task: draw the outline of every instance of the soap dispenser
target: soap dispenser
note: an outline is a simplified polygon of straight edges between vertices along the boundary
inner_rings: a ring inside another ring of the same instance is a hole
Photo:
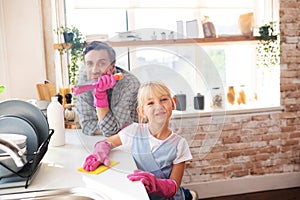
[[[197,94],[194,98],[194,109],[197,110],[204,110],[204,96],[199,93],[197,93]]]
[[[54,132],[49,143],[49,146],[53,147],[62,146],[65,144],[65,128],[64,113],[64,109],[62,105],[58,102],[58,97],[56,96],[52,97],[51,98],[51,102],[47,108],[47,118],[49,126],[49,128],[54,130]]]

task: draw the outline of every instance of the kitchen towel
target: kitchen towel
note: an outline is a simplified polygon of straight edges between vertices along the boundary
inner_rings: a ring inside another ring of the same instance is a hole
[[[120,163],[117,161],[110,160],[110,166],[101,165],[96,169],[93,171],[87,171],[82,168],[82,167],[78,169],[79,172],[83,172],[91,174],[96,174],[96,175],[101,173],[114,166]]]

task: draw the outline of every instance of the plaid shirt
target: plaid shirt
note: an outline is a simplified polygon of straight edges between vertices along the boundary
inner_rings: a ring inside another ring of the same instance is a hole
[[[103,135],[107,137],[117,133],[123,126],[129,123],[136,122],[138,121],[138,115],[136,111],[137,105],[137,94],[140,84],[140,83],[136,77],[130,73],[118,67],[116,67],[114,72],[123,74],[123,78],[117,81],[116,85],[111,89],[107,90],[108,99],[110,110],[107,114],[102,121],[98,121],[96,110],[94,103],[94,98],[93,91],[83,93],[77,96],[76,106],[79,115],[79,119],[83,134],[94,135],[96,129],[100,130]],[[83,84],[87,82],[86,72],[83,72],[79,79],[79,84]]]

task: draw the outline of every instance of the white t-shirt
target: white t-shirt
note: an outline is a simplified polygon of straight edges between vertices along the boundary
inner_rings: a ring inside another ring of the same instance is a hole
[[[142,130],[147,132],[149,136],[149,141],[152,154],[154,152],[155,152],[162,143],[167,140],[173,139],[173,137],[175,137],[179,138],[179,142],[177,148],[177,154],[175,159],[172,164],[176,164],[187,161],[192,159],[192,156],[187,142],[184,138],[173,132],[172,132],[170,136],[164,140],[160,140],[151,135],[151,134],[148,128],[148,124],[142,124],[134,123],[121,130],[118,134],[120,137],[122,144],[122,149],[125,151],[131,152],[131,149],[134,136]]]

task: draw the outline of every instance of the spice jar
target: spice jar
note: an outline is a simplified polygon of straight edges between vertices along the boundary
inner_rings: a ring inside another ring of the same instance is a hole
[[[221,90],[219,87],[214,87],[216,88],[212,88],[212,96],[211,107],[215,109],[222,109],[223,107],[223,98]]]
[[[229,104],[234,105],[235,101],[235,91],[234,86],[229,86],[228,89],[227,95],[227,99],[228,103],[231,103]]]
[[[242,104],[246,104],[246,98],[245,85],[241,85],[238,92],[237,102],[239,105]]]

